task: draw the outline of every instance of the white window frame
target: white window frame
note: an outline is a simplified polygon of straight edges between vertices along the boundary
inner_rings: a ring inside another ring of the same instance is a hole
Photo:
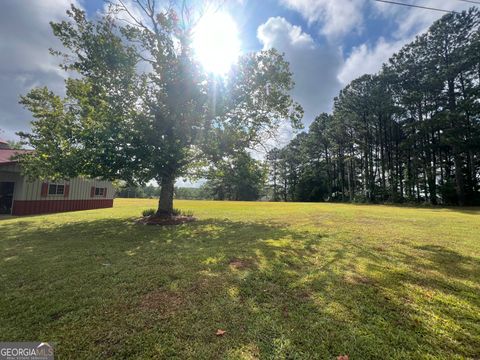
[[[65,184],[50,183],[48,184],[48,188],[47,195],[50,196],[64,196],[65,192]],[[51,192],[52,187],[56,188],[54,192]],[[59,193],[58,189],[62,189],[61,192],[62,193]]]
[[[106,189],[107,188],[101,187],[95,187],[95,191],[94,196],[97,197],[104,197],[104,196]]]

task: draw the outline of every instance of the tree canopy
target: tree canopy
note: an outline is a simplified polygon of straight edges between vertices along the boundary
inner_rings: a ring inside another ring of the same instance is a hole
[[[212,167],[207,175],[208,182],[204,186],[213,199],[222,200],[236,200],[247,201],[258,200],[263,194],[266,178],[266,170],[264,165],[261,161],[253,159],[247,152],[244,151],[224,158]]]
[[[269,154],[270,183],[275,200],[391,202],[427,202],[433,204],[480,204],[480,14],[478,9],[472,7],[469,11],[447,14],[432,25],[428,31],[406,45],[385,64],[381,72],[375,75],[364,75],[348,84],[335,99],[333,114],[321,114],[311,124],[308,133],[301,133],[282,149],[276,149]]]
[[[51,24],[54,33],[66,48],[65,52],[51,51],[63,60],[61,66],[70,75],[66,82],[66,95],[62,97],[45,88],[34,89],[21,98],[21,102],[34,116],[31,133],[20,133],[24,141],[34,148],[35,152],[23,156],[24,171],[32,177],[73,177],[81,175],[122,180],[132,183],[144,183],[154,178],[161,186],[158,215],[171,215],[175,179],[188,173],[196,166],[204,167],[210,163],[222,161],[233,152],[255,147],[273,134],[281,123],[287,121],[296,128],[300,126],[302,108],[288,95],[294,85],[288,64],[275,49],[243,55],[225,78],[210,76],[204,73],[196,61],[190,45],[192,27],[184,20],[184,9],[172,2],[170,7],[157,10],[154,1],[135,0],[135,10],[122,2],[100,20],[89,20],[83,11],[73,6],[68,12],[69,20]],[[118,20],[126,15],[129,20],[126,25]]]

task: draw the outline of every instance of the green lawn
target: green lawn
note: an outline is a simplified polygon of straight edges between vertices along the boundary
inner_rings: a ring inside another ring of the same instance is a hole
[[[438,209],[336,204],[176,201],[176,207],[193,211],[200,221],[175,227],[136,226],[133,221],[144,208],[155,206],[156,200],[134,200],[116,199],[115,208],[39,216],[0,219],[0,341],[47,341],[55,344],[57,359],[130,358],[225,359],[333,359],[345,353],[352,359],[480,359],[480,209]],[[217,328],[225,330],[225,336],[216,337]]]

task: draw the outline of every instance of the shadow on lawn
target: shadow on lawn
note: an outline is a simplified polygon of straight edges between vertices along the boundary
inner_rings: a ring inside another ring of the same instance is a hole
[[[388,204],[362,203],[343,203],[346,204],[364,207],[382,207],[380,206],[419,210],[425,210],[437,212],[443,212],[448,211],[461,213],[463,214],[480,216],[480,206],[466,206],[462,207],[458,206],[443,206],[439,205],[419,204],[407,204],[409,203],[401,204],[394,204],[396,203]]]
[[[102,302],[84,310],[83,321],[69,322],[68,317],[45,317],[40,328],[37,321],[23,328],[23,336],[35,338],[47,328],[53,338],[61,337],[57,351],[66,358],[78,351],[76,339],[81,338],[91,346],[84,357],[94,354],[110,357],[154,357],[160,350],[162,357],[195,358],[237,357],[284,358],[330,358],[347,353],[353,358],[414,358],[430,356],[451,357],[456,355],[478,358],[480,346],[478,321],[480,268],[478,260],[438,246],[406,248],[404,252],[386,249],[377,251],[353,240],[341,242],[318,232],[309,232],[261,223],[210,219],[174,227],[141,226],[124,219],[102,219],[38,228],[10,224],[2,225],[0,235],[6,256],[18,256],[18,267],[27,263],[37,255],[22,251],[29,247],[41,249],[45,257],[26,274],[42,284],[66,275],[54,264],[61,259],[67,266],[80,259],[70,275],[90,290],[74,299],[80,303],[95,292]],[[5,339],[19,331],[16,316],[19,311],[31,311],[33,305],[55,296],[62,297],[64,290],[53,287],[29,300],[15,301],[26,294],[19,290],[9,298],[17,307],[3,317],[6,321],[0,332]],[[92,269],[95,263],[111,262],[112,274]],[[225,337],[214,337],[217,327],[227,330]],[[0,272],[7,271],[6,261],[0,261]],[[9,286],[15,289],[16,279],[11,276]],[[411,255],[417,252],[423,255],[419,259]],[[115,276],[114,284],[107,276]]]

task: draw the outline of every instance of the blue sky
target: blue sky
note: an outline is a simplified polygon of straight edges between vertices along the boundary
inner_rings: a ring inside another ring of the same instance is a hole
[[[227,11],[238,25],[243,51],[253,51],[274,47],[284,52],[294,74],[296,86],[292,93],[305,109],[304,122],[306,126],[321,112],[331,112],[333,99],[348,82],[365,73],[376,73],[380,68],[382,63],[443,14],[437,12],[379,3],[373,0],[226,0],[220,11]],[[48,49],[61,47],[50,31],[48,22],[64,19],[70,0],[1,0],[0,5],[0,114],[0,138],[15,139],[15,131],[29,130],[31,117],[18,103],[19,95],[27,93],[32,87],[47,86],[57,93],[63,94],[65,74],[58,68],[58,60],[50,56]],[[467,9],[470,4],[456,0],[397,0],[402,2],[453,10]],[[103,0],[74,0],[76,4],[83,7],[92,18],[105,7]],[[291,136],[287,128],[282,135],[284,140]],[[190,0],[196,2],[196,6],[201,6],[201,0]]]

